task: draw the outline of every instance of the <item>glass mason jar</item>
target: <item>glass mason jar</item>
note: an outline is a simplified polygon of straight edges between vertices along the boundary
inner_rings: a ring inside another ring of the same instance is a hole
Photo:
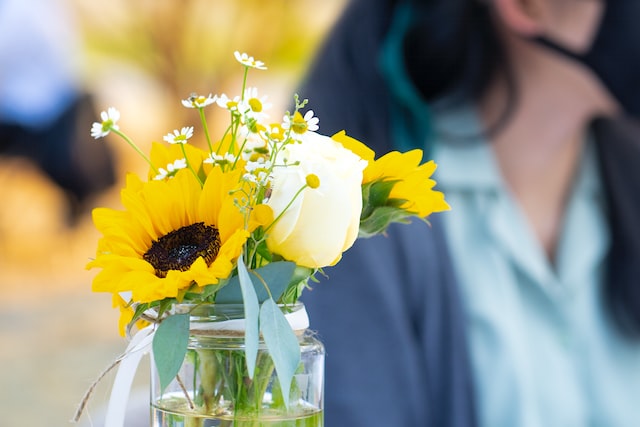
[[[214,304],[201,306],[178,306],[175,311],[190,312],[190,335],[187,353],[179,373],[169,386],[162,393],[156,367],[151,359],[151,406],[153,427],[204,427],[225,426],[248,427],[323,427],[324,354],[324,346],[304,324],[301,330],[290,320],[299,342],[301,353],[301,361],[291,384],[289,402],[285,405],[274,365],[264,342],[260,340],[253,379],[249,378],[245,357],[243,322],[244,313],[242,304]],[[306,317],[303,303],[280,307],[290,319],[298,314]]]

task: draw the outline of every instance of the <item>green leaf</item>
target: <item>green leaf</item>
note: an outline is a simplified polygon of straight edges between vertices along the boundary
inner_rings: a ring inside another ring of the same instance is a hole
[[[386,205],[387,200],[393,188],[398,181],[396,180],[391,180],[385,181],[379,180],[381,181],[375,181],[373,182],[369,191],[369,201],[371,205],[376,206],[382,206]]]
[[[368,219],[374,212],[377,208],[388,205],[389,195],[395,185],[398,181],[392,180],[387,181],[379,180],[378,180],[362,185],[362,194],[363,206],[361,214],[361,220]]]
[[[255,289],[244,262],[242,255],[237,260],[239,282],[239,286],[241,290],[245,316],[245,356],[249,377],[253,380],[259,341],[259,304]]]
[[[259,256],[268,262],[272,262],[273,260],[273,255],[269,249],[268,248],[268,244],[267,246],[266,240],[261,240],[256,247],[256,251]]]
[[[154,361],[157,368],[160,381],[160,387],[162,392],[168,386],[178,373],[183,362],[187,350],[189,334],[189,314],[178,314],[169,316],[160,323],[153,338],[152,346]]]
[[[299,344],[296,336],[281,310],[272,299],[268,299],[262,303],[260,311],[260,328],[266,345],[270,355],[274,363],[285,404],[288,408],[290,389],[292,380],[301,360]]]
[[[258,277],[262,278],[267,285],[274,300],[278,300],[290,283],[296,267],[295,263],[283,261],[270,263],[263,267],[257,269],[249,272],[257,278],[252,281],[255,292],[260,303],[266,300],[270,297],[263,283]],[[243,303],[243,295],[241,290],[239,276],[235,276],[230,279],[226,286],[219,290],[216,295],[215,302],[221,304]]]
[[[308,280],[313,276],[315,270],[307,267],[300,266],[296,266],[287,288],[283,294],[276,301],[283,304],[294,304],[300,298],[303,289],[307,287]]]
[[[384,232],[390,224],[395,222],[408,223],[408,218],[413,215],[402,209],[388,206],[384,206],[375,209],[371,215],[367,218],[360,221],[359,237],[370,237]]]
[[[134,322],[140,318],[149,307],[149,303],[144,303],[137,305],[135,308],[134,314],[130,323]]]
[[[204,286],[202,290],[201,295],[202,300],[207,300],[215,295],[218,290],[224,285],[221,284],[211,284]]]
[[[409,200],[405,199],[393,198],[389,198],[386,203],[386,206],[391,207],[400,208]]]

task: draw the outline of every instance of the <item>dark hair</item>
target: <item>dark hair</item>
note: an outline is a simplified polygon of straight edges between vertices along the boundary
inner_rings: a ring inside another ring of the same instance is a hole
[[[380,67],[380,50],[398,7],[411,7],[412,20],[404,36],[401,54],[404,68],[422,99],[426,102],[454,92],[456,101],[475,99],[483,93],[495,73],[501,71],[511,83],[507,59],[491,22],[489,8],[480,1],[471,0],[352,0],[320,50],[302,86],[300,95],[311,100],[310,106],[320,119],[323,133],[330,133],[347,128],[352,136],[364,140],[378,152],[385,152],[391,149],[389,106],[393,101],[394,94],[390,92]],[[512,104],[516,91],[510,91],[512,99],[507,104]]]
[[[301,88],[300,95],[311,100],[309,105],[320,119],[320,128],[325,135],[344,129],[352,136],[365,142],[379,154],[398,147],[392,147],[390,107],[396,100],[379,66],[380,53],[393,23],[394,16],[400,7],[411,7],[411,23],[403,36],[401,58],[405,69],[415,88],[425,103],[447,94],[453,94],[456,101],[474,100],[481,96],[497,72],[506,79],[509,99],[505,102],[505,115],[486,132],[496,131],[508,118],[508,110],[518,101],[508,59],[492,24],[490,7],[482,0],[352,0],[320,50]],[[618,327],[629,335],[640,336],[640,299],[626,297],[631,293],[635,296],[634,283],[617,280],[609,262],[609,271],[603,288],[607,308]],[[613,250],[622,246],[614,237]]]

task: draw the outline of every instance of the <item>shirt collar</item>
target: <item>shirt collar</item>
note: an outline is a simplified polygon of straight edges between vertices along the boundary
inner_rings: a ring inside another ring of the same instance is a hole
[[[438,164],[437,180],[440,189],[444,191],[461,189],[498,191],[502,186],[502,181],[494,154],[484,134],[474,107],[468,104],[452,107],[444,108],[437,104],[434,107],[434,129],[438,142],[434,148],[433,156]]]

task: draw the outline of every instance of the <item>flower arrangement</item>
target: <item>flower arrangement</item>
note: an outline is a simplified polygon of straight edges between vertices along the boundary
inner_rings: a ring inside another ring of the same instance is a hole
[[[290,391],[289,385],[300,360],[298,342],[282,311],[295,304],[318,272],[337,263],[357,238],[383,233],[392,222],[405,222],[412,217],[426,219],[431,213],[449,209],[442,193],[433,189],[435,182],[430,178],[436,167],[432,161],[421,164],[423,151],[391,152],[377,159],[372,149],[341,132],[330,137],[317,133],[319,121],[309,109],[303,114],[307,101],[295,97],[295,108],[278,123],[269,122],[267,98],[259,95],[256,88],[247,87],[249,70],[266,70],[265,64],[245,54],[234,53],[244,72],[241,94],[232,98],[225,95],[191,96],[181,102],[198,113],[207,148],[198,148],[190,142],[195,132],[193,127],[183,127],[164,136],[165,143],[153,143],[148,157],[118,126],[119,112],[113,108],[101,113],[101,121],[94,123],[90,133],[97,139],[113,133],[123,138],[150,165],[146,180],[129,173],[121,197],[124,210],[98,208],[93,211],[94,224],[101,233],[96,256],[87,267],[101,269],[93,281],[93,291],[112,293],[114,306],[120,309],[119,333],[153,325],[153,353],[162,389],[175,378],[187,351],[190,314],[176,311],[178,304],[193,307],[224,302],[242,304],[244,312],[244,360],[247,379],[252,379],[261,362],[256,359],[259,336],[263,336],[279,379],[285,404]],[[219,106],[229,117],[229,126],[213,138],[203,111],[210,106]]]

